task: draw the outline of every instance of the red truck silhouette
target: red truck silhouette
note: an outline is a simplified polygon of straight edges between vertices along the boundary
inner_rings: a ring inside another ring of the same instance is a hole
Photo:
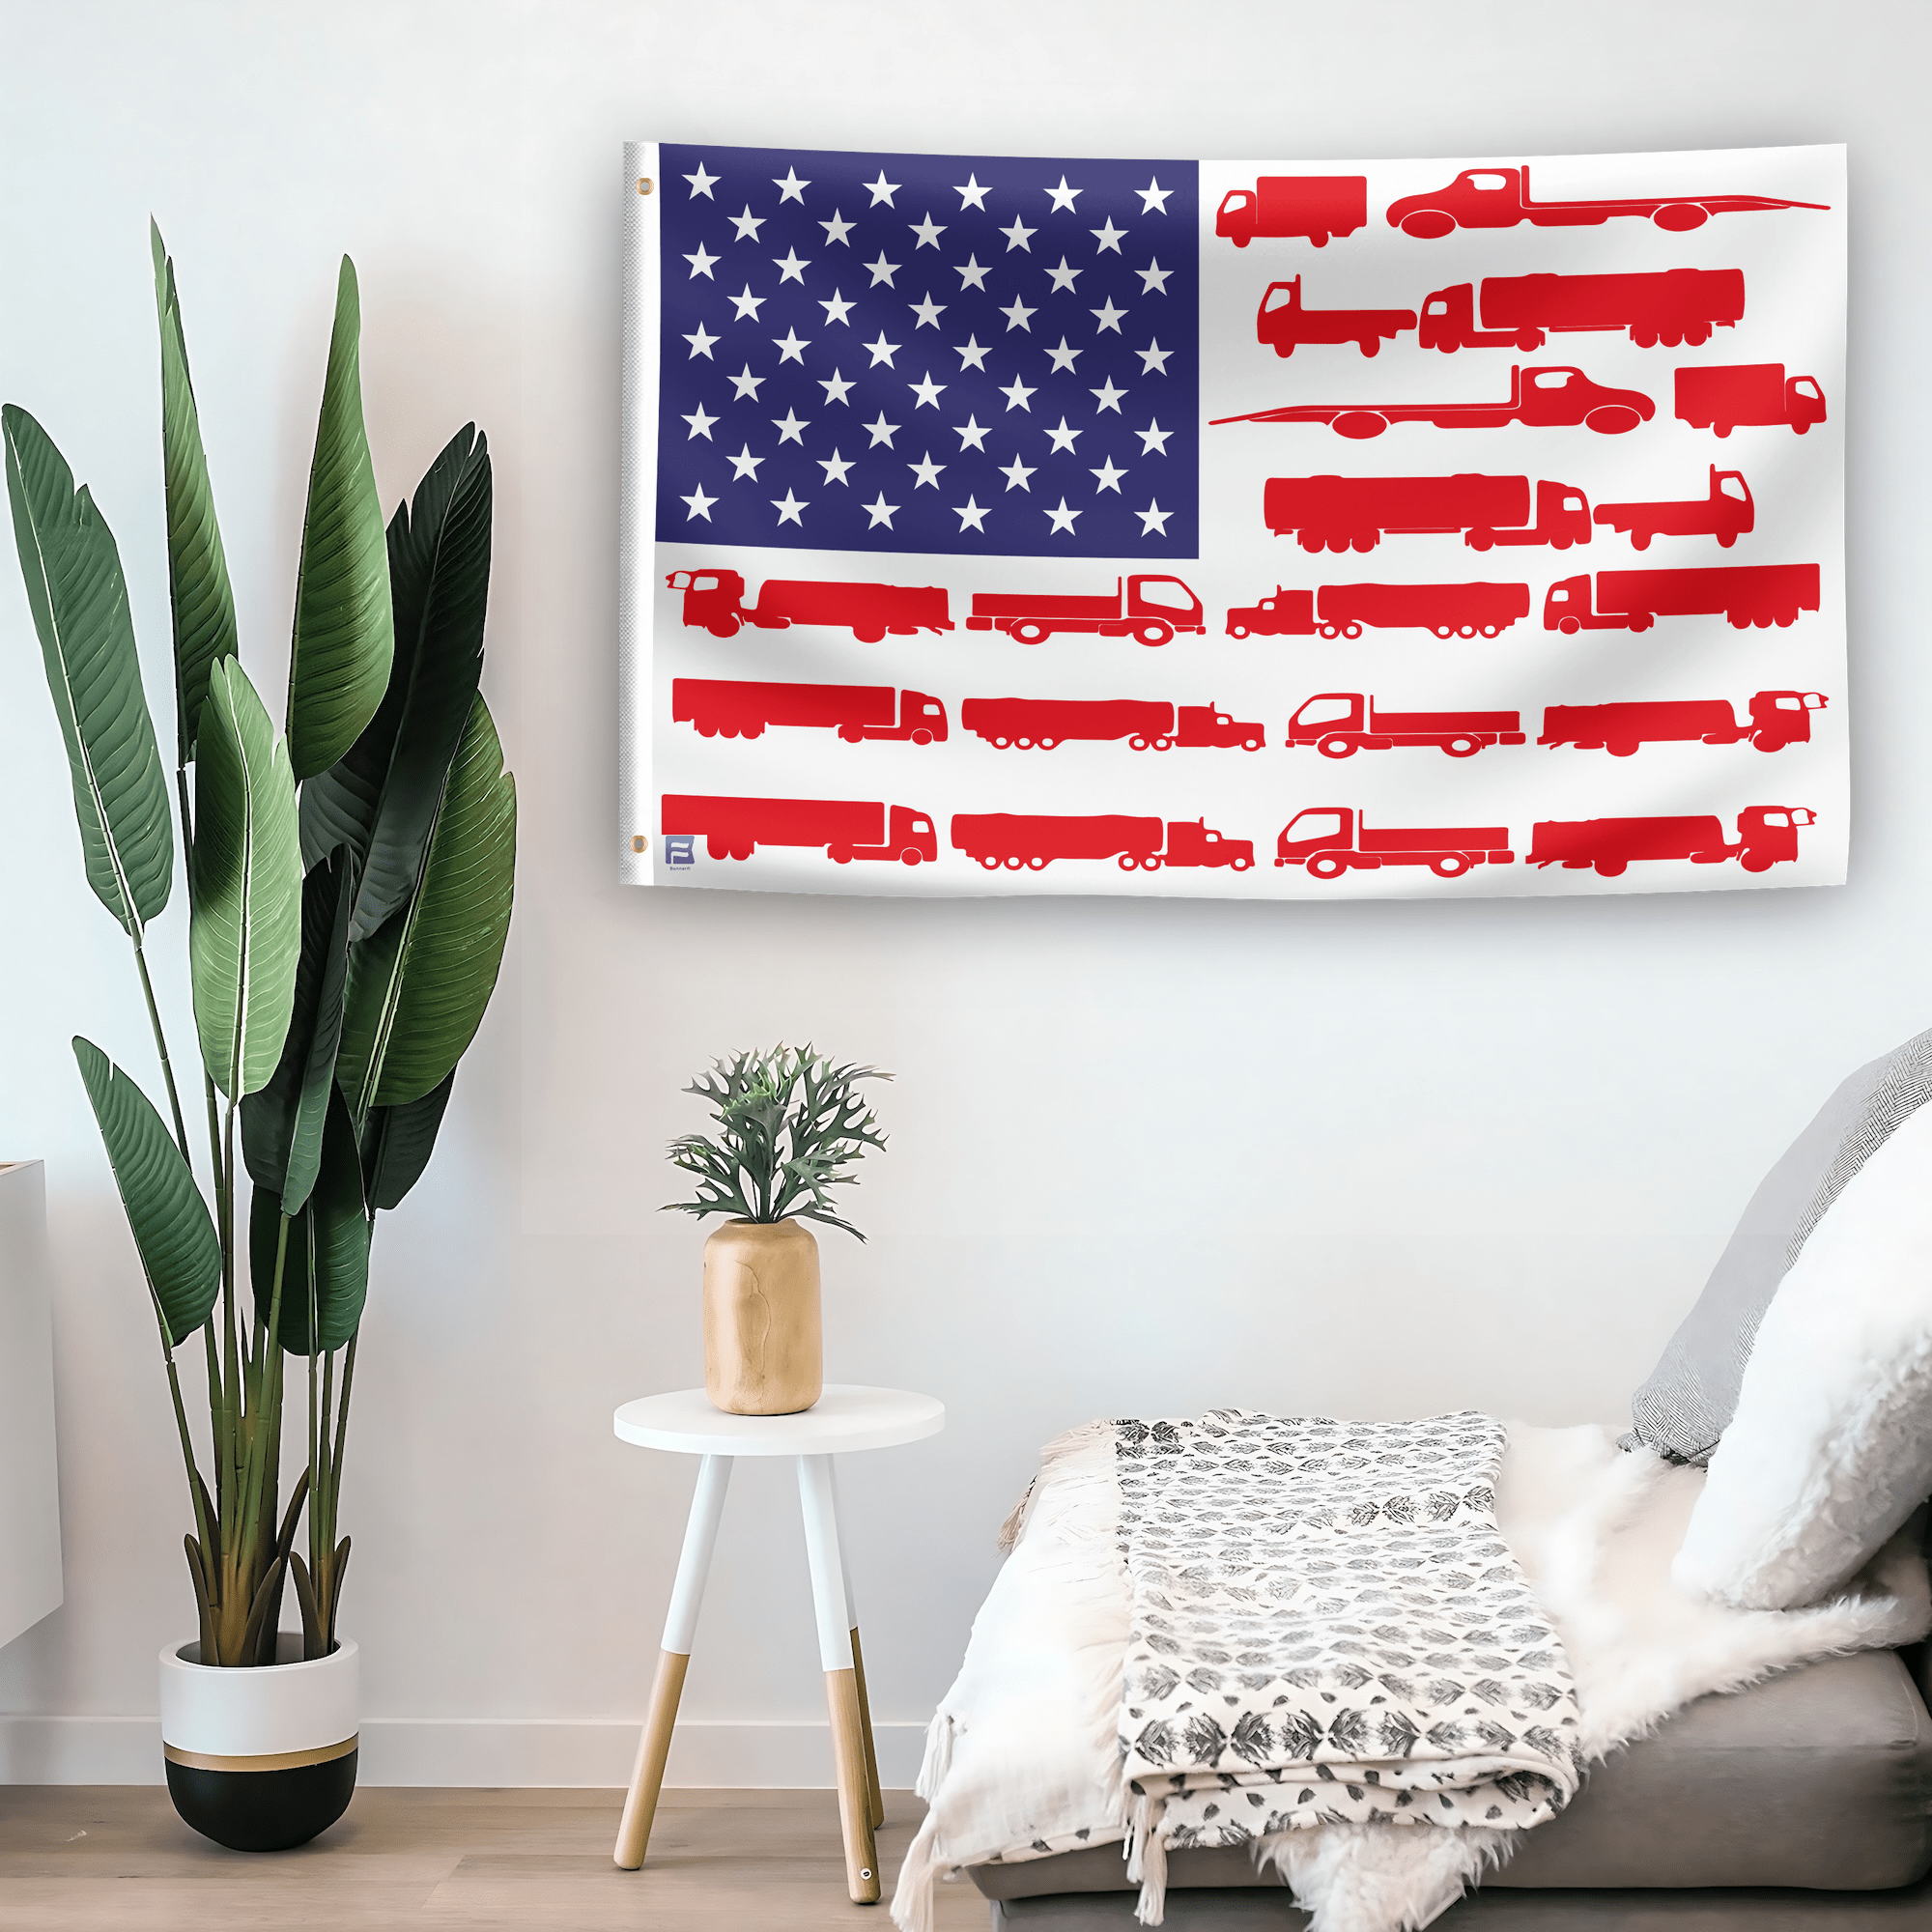
[[[1146,574],[1118,579],[1115,592],[1091,597],[1034,593],[974,595],[968,630],[998,630],[1026,644],[1037,644],[1055,633],[1082,633],[1112,637],[1131,636],[1148,647],[1164,645],[1178,633],[1206,634],[1201,602],[1180,579],[1165,575]]]
[[[1541,747],[1572,746],[1580,750],[1604,750],[1620,758],[1634,755],[1642,744],[1653,742],[1695,742],[1726,746],[1747,740],[1760,752],[1775,753],[1788,745],[1811,740],[1811,715],[1829,703],[1822,694],[1772,689],[1756,693],[1748,701],[1748,722],[1739,723],[1728,700],[1675,700],[1546,707]]]
[[[1236,188],[1225,194],[1217,210],[1215,233],[1242,249],[1255,238],[1305,238],[1317,247],[1324,246],[1331,235],[1345,238],[1365,224],[1367,216],[1367,177],[1357,176],[1260,176],[1255,189]]]
[[[1344,477],[1333,475],[1269,478],[1264,490],[1264,522],[1276,535],[1295,535],[1306,552],[1372,551],[1383,534],[1463,533],[1468,547],[1484,552],[1493,546],[1548,545],[1560,550],[1591,541],[1590,508],[1581,491],[1558,482],[1539,481],[1535,491],[1536,521],[1530,525],[1531,490],[1528,478],[1463,473],[1430,477]]]
[[[1736,857],[1746,871],[1762,872],[1776,863],[1795,861],[1798,856],[1797,831],[1816,821],[1809,808],[1748,808],[1737,815],[1738,839],[1727,842],[1721,819],[1714,815],[1607,818],[1579,821],[1547,821],[1535,823],[1527,864],[1541,867],[1557,865],[1569,869],[1594,869],[1604,877],[1619,877],[1632,862],[1685,860],[1700,865],[1719,864]]]
[[[1781,363],[1759,364],[1678,368],[1675,377],[1675,415],[1695,428],[1711,428],[1719,438],[1728,437],[1734,426],[1789,426],[1797,435],[1806,434],[1813,423],[1826,421],[1826,400],[1814,377],[1786,378]]]
[[[1689,535],[1713,534],[1721,548],[1731,548],[1739,535],[1754,528],[1754,502],[1742,473],[1732,470],[1720,471],[1712,464],[1706,498],[1678,501],[1599,504],[1595,512],[1595,523],[1629,532],[1634,549],[1645,550],[1654,534]]]
[[[1280,831],[1276,866],[1303,865],[1312,877],[1333,880],[1349,869],[1378,869],[1384,866],[1426,866],[1440,877],[1456,878],[1480,864],[1508,864],[1514,861],[1506,826],[1370,830],[1352,808],[1320,807],[1302,810]]]
[[[1589,575],[1569,578],[1553,584],[1546,595],[1544,628],[1573,635],[1581,630],[1649,630],[1658,615],[1725,615],[1733,628],[1791,626],[1802,612],[1819,609],[1819,572],[1816,564],[1715,567],[1637,571],[1605,571],[1597,573],[1594,611]]]
[[[1164,822],[1160,818],[1113,814],[1072,816],[992,813],[954,815],[951,829],[952,844],[988,869],[1041,869],[1055,859],[1116,859],[1122,869],[1204,867],[1247,870],[1255,862],[1251,840],[1226,838],[1201,821]]]
[[[1125,739],[1133,750],[1182,748],[1239,748],[1259,751],[1266,741],[1263,724],[1238,722],[1210,705],[1178,707],[1165,701],[1125,699],[1104,700],[1008,699],[966,698],[961,707],[961,725],[998,748],[1051,749],[1066,741],[1102,742]]]
[[[672,683],[672,722],[692,724],[700,736],[758,738],[769,725],[836,727],[840,738],[853,744],[868,739],[909,741],[922,746],[948,739],[948,722],[944,705],[938,699],[909,689],[898,695],[893,686],[850,686],[677,678]]]
[[[1329,758],[1346,758],[1359,750],[1382,750],[1400,747],[1435,747],[1454,757],[1469,757],[1488,746],[1523,744],[1525,740],[1518,711],[1402,713],[1379,710],[1373,697],[1354,693],[1322,693],[1309,698],[1292,716],[1283,747],[1313,746]]]
[[[944,587],[909,587],[875,583],[766,580],[755,606],[745,605],[745,579],[733,569],[711,569],[669,572],[667,586],[684,593],[682,620],[687,627],[706,628],[716,637],[728,639],[748,624],[759,629],[783,630],[798,624],[850,629],[860,641],[877,642],[890,633],[908,637],[923,630],[937,634],[954,629],[948,615],[948,593]]]
[[[1639,391],[1596,385],[1573,366],[1513,366],[1510,398],[1500,403],[1349,405],[1306,403],[1212,420],[1210,426],[1243,422],[1326,422],[1338,434],[1355,440],[1374,438],[1395,423],[1428,423],[1439,428],[1492,428],[1518,422],[1529,427],[1583,426],[1605,435],[1624,434],[1655,415],[1655,402]]]
[[[1475,582],[1457,584],[1330,584],[1314,592],[1277,588],[1273,596],[1255,606],[1231,609],[1227,617],[1227,635],[1239,639],[1251,634],[1359,638],[1369,628],[1427,628],[1439,638],[1494,636],[1528,614],[1530,604],[1528,584]]]
[[[1526,220],[1538,228],[1599,225],[1617,216],[1645,216],[1666,231],[1683,232],[1700,227],[1713,215],[1725,213],[1800,209],[1827,209],[1829,205],[1735,194],[1577,200],[1537,203],[1532,197],[1527,166],[1465,170],[1445,187],[1393,201],[1385,213],[1389,225],[1419,239],[1439,239],[1461,228],[1494,229],[1516,226]]]
[[[835,862],[900,860],[909,865],[937,860],[937,839],[930,816],[912,809],[867,802],[678,795],[661,798],[661,830],[666,834],[703,834],[712,859],[748,860],[758,846],[823,846]]]
[[[1547,273],[1485,278],[1481,285],[1481,328],[1475,327],[1473,285],[1464,283],[1432,293],[1422,305],[1418,346],[1452,353],[1463,347],[1516,347],[1527,353],[1542,348],[1548,332],[1624,329],[1636,347],[1700,345],[1709,340],[1714,326],[1734,327],[1745,311],[1745,286],[1742,270],[1681,268],[1659,272],[1577,275]]]
[[[1360,309],[1308,310],[1302,303],[1302,277],[1271,283],[1261,301],[1257,318],[1257,341],[1273,348],[1279,357],[1289,357],[1296,346],[1356,343],[1364,356],[1376,356],[1382,341],[1417,325],[1414,310],[1374,310]]]

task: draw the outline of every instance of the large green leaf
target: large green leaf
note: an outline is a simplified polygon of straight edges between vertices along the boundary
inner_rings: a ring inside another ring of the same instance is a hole
[[[196,817],[191,874],[190,954],[195,1013],[204,1065],[219,1090],[236,1100],[264,1087],[274,1073],[289,1029],[301,939],[301,872],[295,790],[285,745],[275,742],[270,718],[236,658],[215,663],[200,729],[196,769]]]
[[[491,554],[492,478],[487,441],[469,424],[443,448],[418,487],[413,504],[400,505],[387,529],[387,544],[395,630],[395,656],[384,700],[366,730],[335,765],[303,785],[301,808],[304,859],[310,865],[337,843],[346,843],[364,860],[351,937],[364,940],[401,907],[414,885],[447,772],[475,696],[481,668]]]
[[[222,1255],[213,1223],[179,1147],[141,1089],[90,1041],[75,1036],[72,1044],[151,1291],[171,1345],[178,1345],[205,1322],[219,1292]]]
[[[359,300],[354,265],[344,256],[310,482],[298,572],[289,688],[288,737],[296,778],[305,780],[327,769],[353,745],[373,717],[385,691],[393,653],[393,626],[384,534],[363,418],[359,374]]]
[[[393,1209],[420,1179],[428,1164],[453,1087],[454,1068],[438,1087],[412,1102],[373,1109],[362,1137],[365,1192],[371,1212]]]
[[[238,651],[234,604],[191,384],[173,267],[156,225],[150,222],[161,352],[163,460],[176,681],[179,763],[185,764],[195,755],[196,735],[213,663]]]
[[[516,810],[514,779],[502,769],[501,745],[481,696],[474,700],[429,842],[419,884],[408,906],[371,939],[352,947],[338,1079],[359,1122],[376,1106],[407,1103],[427,1094],[450,1073],[474,1036],[496,982],[508,927],[514,886]]]
[[[21,570],[68,758],[89,885],[133,938],[166,906],[172,884],[174,849],[168,789],[142,684],[125,582],[115,539],[85,488],[75,491],[71,469],[40,424],[24,411],[9,404],[0,412],[9,494]]]
[[[289,1213],[298,1212],[307,1200],[320,1165],[325,1119],[334,1080],[347,967],[348,928],[354,890],[355,861],[341,850],[308,871],[301,888],[301,939],[291,1019],[280,1061],[270,1081],[242,1103],[243,1158],[255,1183],[278,1192]]]
[[[289,1352],[302,1354],[343,1347],[355,1333],[366,1297],[370,1236],[354,1128],[339,1091],[330,1104],[317,1180],[306,1206],[290,1222],[284,1258],[278,1341]],[[250,1215],[250,1276],[259,1318],[266,1323],[270,1309],[282,1208],[278,1194],[258,1184],[252,1192]]]

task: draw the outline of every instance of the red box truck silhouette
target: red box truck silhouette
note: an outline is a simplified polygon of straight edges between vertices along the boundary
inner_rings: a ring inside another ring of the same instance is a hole
[[[1372,551],[1383,534],[1463,533],[1466,545],[1480,551],[1495,546],[1548,545],[1560,550],[1591,541],[1590,507],[1582,492],[1564,483],[1542,481],[1535,486],[1535,523],[1531,524],[1531,485],[1526,477],[1461,473],[1447,476],[1376,477],[1307,476],[1268,478],[1264,489],[1264,522],[1276,535],[1296,535],[1306,552]]]
[[[1675,376],[1675,415],[1694,427],[1711,428],[1718,437],[1726,438],[1736,426],[1789,426],[1796,434],[1804,435],[1813,424],[1827,419],[1826,402],[1817,381],[1809,376],[1786,378],[1782,363],[1679,368]]]
[[[1513,227],[1526,220],[1538,228],[1600,225],[1615,216],[1645,217],[1666,231],[1683,232],[1702,226],[1712,215],[1725,213],[1826,208],[1830,205],[1736,194],[1634,197],[1537,202],[1532,194],[1527,166],[1465,170],[1444,187],[1392,201],[1385,213],[1389,225],[1418,239],[1439,239],[1458,228],[1490,229]]]
[[[1313,404],[1295,405],[1210,420],[1210,427],[1241,422],[1327,424],[1338,434],[1357,440],[1373,438],[1396,423],[1428,423],[1439,428],[1492,428],[1520,422],[1529,427],[1586,427],[1603,435],[1624,434],[1652,418],[1656,408],[1651,398],[1639,391],[1597,385],[1572,366],[1560,365],[1526,367],[1512,365],[1510,397],[1497,403],[1408,404]]]
[[[1783,690],[1759,691],[1748,701],[1748,720],[1740,723],[1727,699],[1618,702],[1581,706],[1547,706],[1539,745],[1549,747],[1569,745],[1581,750],[1604,750],[1620,758],[1634,755],[1644,743],[1693,742],[1726,746],[1748,740],[1758,750],[1769,753],[1811,739],[1811,716],[1829,703],[1822,694]]]
[[[946,588],[835,582],[766,580],[755,606],[745,605],[745,579],[735,570],[711,568],[668,573],[667,586],[684,593],[682,618],[686,627],[704,628],[719,638],[730,638],[746,625],[772,631],[804,625],[850,629],[860,641],[876,642],[888,636],[951,631]]]
[[[1255,861],[1252,840],[1231,839],[1196,821],[1165,822],[1160,818],[1119,814],[1063,815],[989,813],[954,815],[951,829],[952,844],[988,869],[1040,869],[1057,859],[1116,860],[1122,869],[1158,869],[1160,866],[1250,868]]]
[[[1725,566],[1637,571],[1605,571],[1597,573],[1594,611],[1589,575],[1570,578],[1553,584],[1545,596],[1544,628],[1573,635],[1582,630],[1647,631],[1659,615],[1724,615],[1734,628],[1791,626],[1802,612],[1819,610],[1819,569],[1815,564]]]
[[[998,630],[1026,644],[1036,644],[1058,632],[1133,638],[1147,646],[1164,645],[1178,633],[1205,634],[1201,602],[1179,577],[1147,573],[1118,580],[1114,593],[1086,596],[1037,593],[975,594],[967,628],[974,631]]]
[[[1330,758],[1346,758],[1360,750],[1382,750],[1406,747],[1433,747],[1458,758],[1470,756],[1487,747],[1525,743],[1517,711],[1393,712],[1378,708],[1374,697],[1355,693],[1321,693],[1307,699],[1292,716],[1283,744],[1286,749],[1311,745]]]
[[[1457,584],[1396,584],[1367,583],[1323,585],[1315,594],[1311,611],[1308,591],[1287,592],[1278,585],[1274,596],[1253,607],[1238,607],[1228,611],[1227,632],[1237,639],[1253,634],[1360,638],[1365,628],[1426,628],[1439,638],[1495,636],[1530,612],[1528,584],[1475,582]]]
[[[1480,290],[1481,328],[1476,327],[1473,285],[1464,283],[1431,293],[1422,305],[1418,346],[1452,353],[1463,347],[1515,347],[1529,353],[1542,347],[1549,332],[1624,329],[1636,347],[1700,345],[1709,340],[1714,327],[1733,327],[1745,313],[1745,285],[1742,270],[1682,268],[1657,272],[1576,275],[1548,273],[1484,278]]]
[[[1539,822],[1533,828],[1529,866],[1595,870],[1604,877],[1621,876],[1631,863],[1678,860],[1700,865],[1721,864],[1735,857],[1746,871],[1756,872],[1798,858],[1798,830],[1815,823],[1815,814],[1806,808],[1757,807],[1739,812],[1737,839],[1727,840],[1721,819],[1714,815],[1639,817]]]
[[[1129,699],[1096,700],[1008,698],[968,698],[961,704],[961,725],[996,747],[1049,750],[1067,741],[1102,742],[1126,740],[1133,750],[1182,748],[1239,748],[1259,751],[1266,740],[1263,724],[1238,722],[1210,705],[1178,707],[1164,701]]]
[[[1754,528],[1754,504],[1749,489],[1740,471],[1720,470],[1712,464],[1706,498],[1670,501],[1598,504],[1594,522],[1630,533],[1634,549],[1646,550],[1654,534],[1706,534],[1715,536],[1720,547],[1731,548],[1739,535]]]
[[[1366,176],[1263,176],[1253,190],[1238,187],[1225,194],[1217,210],[1215,234],[1244,248],[1253,238],[1302,238],[1321,248],[1331,236],[1346,237],[1366,224]]]
[[[661,799],[661,830],[666,834],[704,835],[711,859],[748,860],[758,846],[821,846],[835,862],[899,860],[908,865],[937,860],[937,838],[930,816],[912,809],[870,802],[730,797],[671,794]]]
[[[1262,298],[1257,317],[1257,338],[1264,345],[1273,347],[1278,356],[1289,357],[1296,346],[1356,344],[1365,357],[1377,355],[1383,339],[1393,339],[1398,332],[1417,327],[1414,310],[1376,310],[1358,309],[1308,310],[1302,303],[1302,277],[1271,283]]]
[[[679,678],[672,683],[672,722],[691,724],[700,736],[758,738],[769,725],[837,728],[839,738],[854,744],[868,739],[909,741],[922,746],[948,739],[948,722],[944,705],[938,699],[913,690],[897,693],[893,686],[856,686]]]
[[[1352,808],[1323,806],[1301,810],[1280,831],[1276,866],[1302,865],[1313,878],[1333,879],[1350,869],[1378,869],[1385,866],[1426,866],[1440,877],[1457,878],[1478,865],[1513,863],[1508,829],[1500,826],[1480,827],[1369,829]]]

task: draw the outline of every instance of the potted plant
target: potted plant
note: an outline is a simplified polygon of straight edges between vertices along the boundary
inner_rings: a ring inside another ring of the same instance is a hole
[[[835,1065],[810,1045],[794,1049],[781,1045],[719,1061],[685,1091],[705,1100],[718,1126],[715,1135],[686,1134],[669,1143],[672,1165],[696,1178],[696,1199],[665,1206],[699,1217],[720,1212],[732,1217],[708,1236],[703,1256],[703,1318],[707,1394],[715,1406],[730,1414],[783,1414],[810,1408],[823,1392],[823,1358],[818,1253],[815,1236],[800,1223],[810,1219],[866,1237],[834,1211],[828,1189],[852,1183],[865,1150],[887,1145],[857,1083],[892,1075],[854,1065]]]
[[[185,1538],[199,1635],[161,1654],[165,1772],[178,1810],[198,1831],[241,1850],[302,1843],[339,1817],[355,1785],[357,1647],[336,1630],[350,1539],[336,1535],[341,1473],[373,1222],[406,1195],[428,1162],[459,1060],[478,1027],[501,961],[514,886],[515,789],[478,686],[490,556],[491,479],[486,442],[469,425],[453,440],[384,531],[360,407],[357,279],[343,258],[303,527],[283,736],[278,736],[238,656],[236,617],[188,368],[173,266],[156,230],[153,244],[161,353],[162,437],[178,740],[173,804],[143,687],[119,550],[104,519],[42,426],[15,405],[0,410],[9,499],[27,595],[66,748],[88,880],[128,937],[156,1051],[167,1118],[129,1074],[83,1037],[73,1044],[147,1280],[186,1478],[192,1527]],[[175,810],[187,857],[188,952],[203,1094],[185,1105],[144,952],[173,883]],[[306,1463],[284,1501],[279,1469],[288,1356],[300,1357],[307,1394]],[[209,1423],[198,1448],[178,1350],[201,1360]],[[302,1629],[282,1634],[278,1614],[292,1583]]]

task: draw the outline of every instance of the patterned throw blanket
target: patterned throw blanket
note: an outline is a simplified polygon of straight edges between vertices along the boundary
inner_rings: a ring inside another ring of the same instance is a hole
[[[1131,1627],[1120,1717],[1120,1747],[1133,1803],[1128,1876],[1144,1883],[1143,1918],[1157,1923],[1169,1849],[1236,1844],[1316,1824],[1417,1824],[1520,1830],[1562,1810],[1581,1778],[1577,1699],[1563,1651],[1495,1521],[1494,1488],[1507,1433],[1498,1421],[1473,1410],[1412,1423],[1348,1423],[1224,1410],[1192,1422],[1114,1423],[1120,1546],[1128,1575]]]

